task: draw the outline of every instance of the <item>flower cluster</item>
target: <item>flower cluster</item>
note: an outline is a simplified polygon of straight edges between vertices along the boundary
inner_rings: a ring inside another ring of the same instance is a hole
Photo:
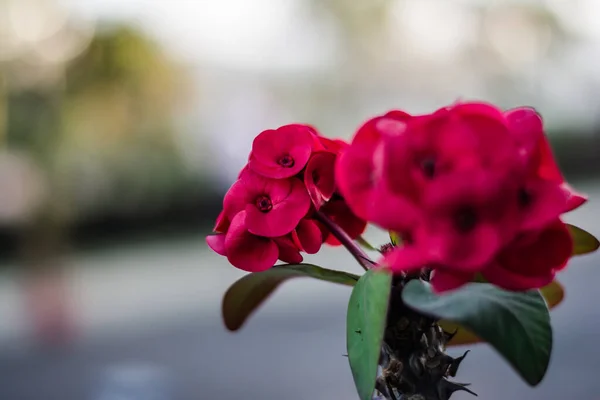
[[[303,259],[301,252],[315,254],[324,242],[334,245],[339,243],[324,226],[314,218],[317,211],[327,216],[354,238],[360,235],[366,227],[366,222],[356,217],[339,194],[334,179],[334,173],[337,157],[348,145],[345,141],[326,139],[310,126],[292,123],[273,130],[262,131],[254,140],[248,162],[224,197],[223,210],[219,216],[214,231],[218,234],[207,236],[207,244],[217,253],[227,257],[230,263],[240,269],[252,272],[263,271],[273,266],[278,259],[288,263],[300,263]]]
[[[437,292],[453,289],[472,280],[478,273],[492,283],[509,290],[522,290],[541,287],[551,282],[556,271],[564,267],[572,252],[572,237],[559,216],[584,204],[586,199],[567,185],[556,163],[544,133],[542,120],[533,108],[520,108],[503,112],[494,106],[483,103],[459,103],[426,115],[413,116],[401,111],[393,111],[369,120],[356,133],[351,144],[339,157],[336,166],[336,182],[349,207],[357,216],[399,234],[403,244],[386,253],[379,263],[399,272],[408,272],[426,267],[433,269],[432,283]]]

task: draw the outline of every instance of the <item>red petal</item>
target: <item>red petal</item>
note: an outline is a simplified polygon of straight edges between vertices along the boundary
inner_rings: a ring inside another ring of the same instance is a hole
[[[416,244],[425,248],[428,259],[435,264],[446,266],[460,271],[471,272],[475,272],[480,270],[486,266],[494,257],[504,243],[499,230],[493,223],[479,223],[473,231],[466,234],[458,233],[451,229],[445,230],[417,230],[415,241]]]
[[[545,136],[543,136],[538,143],[539,163],[537,174],[540,178],[560,183],[564,182],[564,178],[556,161],[551,147],[549,142]]]
[[[252,150],[253,157],[249,163],[249,167],[259,173],[268,177],[279,179],[294,176],[302,170],[308,161],[313,147],[313,132],[311,128],[298,124],[284,125],[276,130],[267,130],[260,133],[253,141]],[[277,163],[284,156],[291,156],[295,162],[292,167],[283,167]]]
[[[350,147],[340,154],[336,163],[335,170],[335,179],[338,189],[354,213],[358,216],[364,219],[368,219],[369,211],[374,205],[371,198],[374,188],[378,185],[381,178],[376,170],[374,162],[374,153],[376,144],[358,143],[353,143]]]
[[[299,245],[300,249],[309,254],[314,254],[318,252],[323,242],[323,239],[320,227],[312,220],[304,219],[301,220],[296,229],[292,234],[295,242]]]
[[[279,259],[284,262],[292,264],[297,264],[302,262],[303,258],[299,251],[298,247],[294,243],[287,235],[283,237],[277,238],[274,239],[278,247],[279,251]]]
[[[305,217],[310,207],[310,199],[302,181],[296,178],[292,178],[285,181],[276,181],[272,183],[271,192],[276,194],[275,198],[272,198],[273,206],[271,210],[267,212],[262,212],[253,205],[247,206],[247,225],[250,232],[256,235],[268,237],[274,237],[283,236],[293,231],[301,219]],[[283,186],[292,184],[287,197],[283,198],[279,193],[283,193]]]
[[[226,254],[225,243],[225,234],[220,234],[216,235],[210,235],[206,237],[206,242],[209,247],[215,252],[220,255],[224,256],[228,255]]]
[[[438,268],[434,270],[430,281],[433,287],[435,293],[441,293],[456,289],[469,282],[472,280],[475,274],[473,273],[466,273],[458,271]]]
[[[572,188],[565,181],[561,186],[567,197],[567,204],[566,208],[564,212],[572,211],[578,208],[587,202],[587,196],[583,194],[579,193]]]
[[[521,225],[522,229],[527,230],[534,230],[542,228],[560,216],[567,208],[567,195],[563,189],[555,182],[538,180],[529,184],[526,188],[531,195],[532,201],[523,211]]]
[[[217,218],[215,225],[213,229],[213,232],[221,233],[225,233],[229,227],[230,223],[229,219],[226,216],[224,211],[225,210],[221,211]]]
[[[507,290],[521,291],[539,288],[546,286],[554,280],[555,275],[554,271],[550,270],[536,276],[528,276],[519,274],[506,269],[498,263],[494,262],[481,272],[486,280],[495,285]]]
[[[276,244],[272,239],[256,236],[247,231],[245,222],[246,218],[246,212],[242,211],[235,216],[231,222],[230,228],[225,238],[225,247],[227,254],[227,258],[232,265],[240,269],[251,272],[257,272],[269,269],[274,265],[278,258],[278,248]]]
[[[394,272],[409,271],[420,269],[429,264],[429,263],[424,253],[419,249],[413,246],[405,246],[403,247],[399,247],[388,253],[381,259],[377,263],[378,265],[387,266]]]
[[[541,117],[534,108],[528,107],[519,107],[505,112],[504,114],[513,137],[516,139],[519,146],[530,158],[533,155],[538,145],[543,138],[544,134],[543,127],[543,122]]]
[[[335,169],[336,155],[330,152],[318,152],[313,154],[307,165],[304,174],[304,181],[310,197],[317,210],[327,201],[329,201],[333,195],[335,188],[335,178],[334,173]]]
[[[329,202],[323,209],[323,212],[327,214],[332,221],[334,222],[347,233],[350,238],[355,239],[363,233],[367,225],[366,221],[357,217],[343,200],[337,200]],[[325,242],[330,245],[340,245],[341,243],[332,235],[328,235]]]

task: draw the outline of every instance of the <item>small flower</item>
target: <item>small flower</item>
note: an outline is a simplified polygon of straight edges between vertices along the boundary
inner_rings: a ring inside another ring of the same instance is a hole
[[[275,130],[266,130],[259,134],[253,141],[251,155],[248,163],[248,167],[255,172],[266,177],[278,179],[291,177],[297,174],[304,168],[310,157],[313,147],[314,134],[312,128],[298,124],[292,124],[283,126]]]
[[[405,126],[404,121],[390,117],[386,118],[375,118],[368,121],[357,131],[350,146],[345,149],[339,156],[335,168],[335,179],[340,193],[355,214],[362,219],[373,221],[372,214],[385,207],[385,204],[379,204],[377,200],[388,200],[385,184],[382,180],[384,162],[383,158],[384,144],[384,135],[394,135]]]
[[[263,177],[248,171],[239,180],[234,183],[225,196],[224,201],[224,211],[227,218],[232,218],[244,209],[247,214],[245,219],[249,232],[258,236],[273,237],[283,236],[293,231],[299,222],[308,212],[310,205],[310,199],[302,182],[296,178],[281,179],[277,180]]]
[[[251,272],[256,272],[263,271],[272,267],[276,262],[279,256],[279,250],[277,245],[273,239],[255,235],[249,232],[246,225],[247,217],[246,211],[241,211],[232,219],[230,227],[224,239],[212,239],[209,241],[210,235],[207,239],[209,246],[215,250],[215,242],[222,241],[225,255],[230,263],[234,266],[240,269]]]
[[[510,127],[512,133],[520,144],[521,152],[526,161],[529,174],[542,180],[559,184],[561,189],[565,194],[567,198],[567,203],[563,212],[571,211],[579,207],[587,201],[587,196],[577,192],[566,183],[554,156],[548,140],[543,131],[543,122],[541,117],[533,108],[527,107],[521,107],[507,111],[505,115]]]
[[[541,231],[528,233],[521,236],[500,252],[493,262],[488,265],[481,273],[489,282],[508,290],[526,290],[540,288],[552,282],[556,272],[564,268],[572,255],[573,247],[573,241],[568,229],[562,221],[556,220]]]
[[[313,154],[310,159],[304,172],[304,182],[313,204],[317,210],[332,198],[335,188],[334,170],[336,159],[336,154],[326,151],[321,151]]]
[[[464,271],[476,271],[482,267],[505,245],[514,238],[520,223],[515,198],[517,189],[496,175],[485,171],[473,171],[456,173],[439,178],[428,186],[422,205],[423,219],[413,233],[414,245],[427,253],[427,263],[440,264]]]

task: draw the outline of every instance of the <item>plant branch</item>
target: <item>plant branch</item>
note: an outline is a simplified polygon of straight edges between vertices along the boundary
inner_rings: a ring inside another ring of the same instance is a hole
[[[342,245],[348,250],[362,267],[366,270],[368,270],[375,265],[375,264],[361,248],[358,244],[354,242],[346,232],[338,225],[326,215],[320,211],[315,212],[317,220],[324,224],[334,237],[339,240]]]

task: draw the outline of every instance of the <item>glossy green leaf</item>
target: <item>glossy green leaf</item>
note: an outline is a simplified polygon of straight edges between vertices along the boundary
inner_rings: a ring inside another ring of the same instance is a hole
[[[453,322],[445,320],[441,320],[439,323],[443,330],[449,333],[456,333],[447,345],[448,347],[466,345],[480,343],[483,341],[482,340],[466,328]],[[553,281],[553,282],[539,290],[547,304],[549,309],[552,309],[562,302],[564,298],[564,287],[557,281]]]
[[[240,329],[249,317],[273,292],[280,284],[292,278],[307,277],[354,287],[360,276],[341,271],[332,270],[309,264],[288,264],[277,266],[262,272],[248,274],[237,281],[228,289],[224,296],[222,304],[222,312],[225,325],[229,330],[234,331]]]
[[[457,290],[441,295],[434,294],[429,283],[413,279],[404,288],[402,297],[406,304],[417,311],[430,316],[454,322],[463,326],[493,346],[531,386],[536,386],[543,378],[547,369],[552,348],[552,332],[549,312],[543,297],[538,290],[523,292],[514,292],[502,290],[490,284],[480,283],[470,283]]]
[[[378,365],[387,316],[388,301],[391,289],[392,275],[387,269],[373,269],[366,272],[360,279],[354,288],[349,300],[347,316],[347,349],[349,361],[355,383],[360,399],[365,400],[370,400],[375,387]]]
[[[600,242],[595,236],[588,232],[576,226],[570,224],[566,224],[573,238],[574,244],[573,255],[581,255],[590,253],[596,251],[600,246]]]

